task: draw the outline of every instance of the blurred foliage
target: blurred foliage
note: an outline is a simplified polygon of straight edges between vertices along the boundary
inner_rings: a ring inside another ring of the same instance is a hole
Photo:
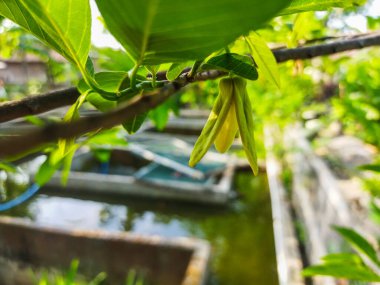
[[[35,275],[37,280],[36,285],[100,285],[105,283],[107,278],[107,274],[103,272],[100,273],[96,276],[90,281],[87,281],[83,276],[78,273],[78,271],[80,264],[79,260],[73,260],[71,263],[69,268],[66,273],[59,272],[45,269],[41,272]],[[147,284],[143,275],[135,270],[130,270],[127,275],[124,285],[145,285]]]
[[[335,227],[335,229],[339,234],[357,253],[340,253],[330,254],[322,258],[323,263],[320,265],[314,265],[307,268],[303,271],[304,276],[312,276],[321,275],[366,282],[380,282],[380,275],[377,274],[380,268],[380,260],[377,254],[376,249],[378,245],[375,247],[361,235],[355,231],[349,228]],[[376,271],[372,270],[372,266],[376,267]],[[367,262],[372,262],[370,267]]]

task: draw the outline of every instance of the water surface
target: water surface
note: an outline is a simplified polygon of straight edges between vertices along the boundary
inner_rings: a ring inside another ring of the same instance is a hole
[[[158,235],[166,237],[195,237],[208,240],[213,247],[213,257],[208,285],[278,285],[277,277],[270,200],[267,180],[265,175],[254,178],[250,173],[238,173],[235,179],[235,187],[239,194],[239,198],[234,201],[226,208],[219,208],[161,201],[144,201],[133,199],[110,199],[106,201],[97,197],[86,198],[80,197],[64,197],[64,189],[59,192],[63,196],[50,196],[41,194],[22,206],[0,214],[27,218],[39,224],[59,226],[63,228],[100,229],[111,231],[129,231],[134,233],[150,235]]]

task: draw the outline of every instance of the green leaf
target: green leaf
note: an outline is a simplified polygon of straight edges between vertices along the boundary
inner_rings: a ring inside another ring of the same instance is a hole
[[[160,65],[148,65],[144,67],[153,75],[157,73],[160,67]]]
[[[221,55],[216,56],[209,59],[200,67],[203,69],[217,69],[222,70],[227,72],[231,72],[241,77],[251,80],[257,80],[258,76],[258,73],[251,58],[250,57],[232,53],[226,53]]]
[[[116,101],[111,101],[104,98],[99,94],[94,92],[91,92],[87,97],[87,101],[92,104],[95,108],[103,112],[107,112],[115,108],[117,105]]]
[[[380,164],[371,164],[367,165],[363,165],[358,168],[361,170],[367,170],[375,172],[380,172]]]
[[[278,15],[285,15],[303,12],[312,11],[320,11],[327,10],[331,8],[346,8],[358,6],[363,5],[367,0],[293,0],[290,5]]]
[[[137,132],[144,122],[148,114],[149,113],[144,113],[134,117],[133,119],[126,121],[122,124],[124,128],[129,134],[133,134]]]
[[[247,93],[246,85],[246,81],[242,78],[236,77],[234,81],[234,90],[235,94],[234,98],[235,102],[236,114],[242,143],[243,143],[244,150],[254,175],[258,175],[258,166],[255,141],[254,132],[255,127],[253,119],[253,113],[250,99]]]
[[[346,264],[342,263],[333,264],[319,265],[309,267],[304,270],[303,273],[304,276],[313,276],[317,275],[330,276],[338,278],[343,278],[353,280],[368,282],[376,282],[380,281],[380,277],[376,274],[370,269],[364,266],[360,266],[347,263]]]
[[[362,254],[366,255],[369,259],[375,263],[380,266],[380,262],[377,256],[376,250],[373,247],[367,240],[355,231],[351,229],[342,227],[335,226],[334,229],[357,251]]]
[[[65,285],[69,285],[74,284],[77,274],[79,266],[79,261],[78,259],[74,259],[71,263],[69,270],[66,274],[65,279]]]
[[[0,162],[0,170],[3,170],[10,173],[15,173],[17,172],[17,168],[14,166],[8,163],[4,162]]]
[[[86,99],[87,95],[88,95],[89,91],[87,91],[82,94],[81,94],[77,100],[69,109],[65,115],[63,120],[65,121],[63,122],[71,122],[79,118],[79,110],[82,105]]]
[[[92,91],[87,97],[87,101],[89,102],[99,110],[104,112],[114,108],[118,104],[114,101],[119,99],[116,94],[121,87],[125,87],[129,86],[129,80],[128,73],[120,71],[116,72],[111,71],[109,72],[100,72],[95,74],[94,77],[95,80],[101,89],[107,92],[114,93],[113,101],[106,99],[98,93]],[[92,89],[83,79],[78,82],[78,90],[83,93]]]
[[[88,73],[90,75],[93,77],[95,74],[95,70],[93,62],[89,56],[86,62],[86,66],[85,66]]]
[[[150,118],[153,122],[156,128],[161,131],[162,130],[164,129],[169,119],[169,112],[170,110],[168,104],[166,104],[164,103],[149,112],[149,116]]]
[[[192,152],[190,156],[189,166],[194,167],[203,157],[214,142],[220,131],[224,123],[229,111],[231,103],[233,99],[233,85],[231,77],[222,78],[219,82],[219,94],[216,99],[213,106],[212,110],[202,130],[202,131],[195,144]]]
[[[59,1],[45,0],[4,0],[0,2],[0,14],[8,18],[33,34],[47,45],[54,49],[68,60],[76,65],[84,75],[86,72],[85,67],[90,47],[91,29],[91,12],[88,0],[63,0]]]
[[[68,180],[71,169],[72,162],[75,154],[78,149],[80,146],[79,144],[75,144],[75,143],[76,142],[72,141],[69,146],[70,148],[66,150],[66,152],[62,160],[61,182],[64,186],[66,185]]]
[[[47,123],[44,120],[37,116],[33,115],[29,115],[24,117],[24,120],[34,125],[39,126],[40,126],[40,127],[45,125]]]
[[[75,143],[75,139],[70,139],[66,140],[60,139],[58,142],[58,146],[57,153],[60,153],[62,157],[56,157],[57,160],[62,161],[62,167],[61,181],[63,185],[66,185],[69,175],[73,158],[76,151],[80,145]],[[76,103],[72,105],[64,117],[64,122],[71,122],[80,118],[79,110],[82,105],[86,99],[87,95],[88,95],[89,91],[87,91],[81,95],[76,102]]]
[[[280,89],[280,76],[278,67],[277,62],[271,50],[267,45],[265,41],[256,33],[252,32],[246,39],[248,44],[250,48],[251,54],[256,63],[258,67],[259,72],[263,72],[262,73],[266,79],[274,84]]]
[[[119,41],[138,64],[152,65],[170,62],[182,62],[186,60],[194,60],[203,59],[213,52],[228,45],[240,36],[246,34],[251,30],[258,28],[284,8],[292,1],[288,0],[274,0],[270,1],[252,0],[194,0],[190,2],[181,0],[143,0],[139,1],[125,0],[95,0],[108,28],[115,38]]]
[[[34,177],[35,182],[40,186],[42,186],[48,182],[57,170],[58,170],[59,166],[58,164],[52,164],[48,156],[47,158],[43,164],[42,164]]]
[[[363,262],[361,258],[357,255],[352,253],[332,253],[334,254],[329,254],[323,257],[322,260],[325,264],[329,264],[330,263],[335,264],[340,262],[348,264],[363,264]]]
[[[66,184],[70,171],[72,160],[74,155],[76,151],[80,145],[75,143],[75,139],[70,139],[66,140],[60,139],[57,144],[57,148],[52,151],[50,155],[46,160],[41,166],[35,176],[35,180],[38,185],[42,186],[49,181],[53,174],[62,166],[63,166],[62,174],[61,178],[62,184]],[[64,122],[71,122],[79,118],[79,109],[86,99],[89,91],[85,91],[69,109],[63,118]]]
[[[92,149],[92,152],[95,157],[98,161],[102,163],[106,163],[110,161],[111,155],[111,150],[109,149],[104,149],[98,148],[100,149],[94,148],[96,149]]]
[[[108,71],[106,72],[100,72],[95,74],[94,77],[95,80],[102,89],[108,92],[112,92],[116,93],[120,88],[122,84],[124,85],[126,81],[128,87],[129,78],[127,72],[119,71]],[[78,86],[78,90],[82,93],[83,93],[88,90],[91,90],[91,88],[83,79],[79,81]]]
[[[91,147],[99,146],[100,145],[105,144],[109,146],[123,146],[127,145],[127,141],[126,140],[120,133],[120,129],[118,128],[113,128],[115,129],[106,130],[96,134],[88,139],[87,142]]]
[[[335,254],[330,254],[322,258],[323,264],[319,265],[311,266],[303,270],[303,276],[309,276],[322,275],[361,281],[368,282],[375,282],[380,280],[380,277],[364,264],[362,260],[358,255],[350,253],[337,253]]]
[[[105,70],[112,70],[116,71],[129,70],[133,68],[135,63],[133,61],[129,55],[124,51],[120,50],[115,50],[111,48],[97,48],[96,51],[98,52],[98,56],[97,63],[100,67],[101,68]]]
[[[150,73],[152,77],[152,86],[155,87],[156,87],[156,76],[158,71],[160,67],[160,65],[147,65],[149,66],[145,66],[145,67]]]
[[[372,200],[370,204],[371,215],[372,219],[377,223],[380,224],[380,207],[376,204],[375,200]]]
[[[185,68],[191,65],[191,63],[190,61],[186,61],[184,62],[178,63],[174,63],[170,65],[169,69],[167,70],[166,77],[168,80],[173,81],[178,78],[178,77]]]
[[[292,33],[288,40],[288,44],[287,44],[289,48],[295,48],[299,45],[299,41],[303,39],[307,38],[308,33],[310,32],[310,28],[311,28],[309,24],[311,19],[314,17],[314,12],[303,12],[305,13],[300,13],[296,15],[294,22],[293,21]]]

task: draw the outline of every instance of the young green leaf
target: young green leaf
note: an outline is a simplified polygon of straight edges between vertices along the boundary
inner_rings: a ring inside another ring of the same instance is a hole
[[[87,91],[82,94],[79,97],[75,103],[71,106],[67,112],[64,117],[64,122],[71,122],[79,118],[79,110],[83,103],[84,103],[89,92],[90,91]]]
[[[129,134],[133,134],[137,132],[140,128],[144,122],[148,114],[149,113],[144,113],[134,117],[133,119],[126,121],[122,124],[124,128]]]
[[[376,172],[380,172],[380,164],[370,164],[366,165],[362,165],[358,168],[361,170],[366,170]]]
[[[316,276],[314,275],[330,276],[338,278],[342,278],[366,282],[380,282],[380,277],[370,269],[364,266],[354,266],[351,264],[338,263],[340,264],[317,265],[309,267],[303,271],[303,276]]]
[[[178,78],[178,77],[185,68],[190,66],[191,64],[190,60],[185,62],[175,63],[171,64],[168,70],[167,69],[166,77],[168,80],[173,81]]]
[[[237,121],[235,103],[232,99],[228,113],[224,122],[214,142],[215,147],[217,151],[221,153],[225,153],[229,149],[233,142],[238,131],[239,127]],[[229,100],[230,94],[222,93],[221,91],[220,96],[223,101]],[[236,95],[234,89],[232,96]]]
[[[102,90],[115,94],[113,100],[108,100],[104,98],[98,93],[92,92],[88,95],[87,100],[89,102],[99,110],[104,112],[112,109],[116,107],[117,103],[115,101],[119,99],[116,93],[118,92],[121,86],[125,87],[129,86],[129,82],[128,73],[120,71],[118,72],[101,72],[94,74],[94,78],[97,83]],[[82,94],[86,91],[91,90],[91,86],[90,88],[83,78],[78,84],[78,89]]]
[[[0,14],[8,18],[33,34],[47,45],[54,49],[68,60],[73,63],[85,74],[86,70],[85,68],[90,47],[91,29],[91,12],[88,0],[63,0],[59,1],[45,0],[7,0],[5,1],[0,1]]]
[[[320,11],[327,10],[331,8],[345,8],[363,5],[367,0],[293,0],[290,5],[278,15],[285,15],[298,13],[302,12],[313,11]]]
[[[357,251],[362,254],[366,255],[371,261],[380,266],[380,261],[377,255],[376,251],[370,243],[363,237],[355,231],[351,229],[342,227],[335,226],[334,229]]]
[[[120,71],[125,70],[125,71],[129,70],[133,68],[135,63],[134,62],[131,58],[125,51],[121,50],[120,49],[116,50],[112,48],[95,48],[99,55],[99,58],[97,59],[97,63],[99,67],[105,70],[109,70]]]
[[[157,73],[160,67],[160,65],[149,65],[145,66],[145,67],[150,73],[152,77],[152,86],[155,87],[156,87],[156,79]]]
[[[94,92],[91,92],[87,97],[87,101],[92,104],[95,108],[102,112],[107,112],[115,108],[117,105],[116,101],[111,101],[104,98],[99,94]]]
[[[292,29],[291,38],[290,36],[287,44],[289,48],[295,48],[299,45],[299,41],[306,38],[310,30],[309,20],[313,17],[314,12],[303,12],[305,13],[300,13],[296,15],[293,25]]]
[[[311,266],[302,271],[304,276],[314,276],[318,275],[329,276],[354,280],[366,282],[375,282],[380,281],[380,276],[375,273],[368,267],[364,264],[360,257],[354,254],[348,253],[341,253],[337,254],[331,254],[323,257],[323,264]]]
[[[256,63],[258,67],[259,72],[262,72],[263,76],[269,81],[275,85],[280,89],[280,76],[278,68],[277,62],[271,50],[266,43],[256,32],[252,32],[246,39],[250,49],[252,56]]]
[[[256,150],[254,134],[254,125],[252,108],[251,103],[246,90],[246,81],[243,79],[235,76],[234,81],[234,87],[236,94],[234,97],[236,110],[237,119],[241,138],[246,155],[249,162],[252,170],[255,175],[259,174],[258,173],[258,167]]]
[[[161,131],[162,130],[164,129],[169,119],[170,106],[169,105],[164,103],[164,104],[161,105],[157,107],[149,112],[149,117],[152,121],[157,129]]]
[[[228,114],[233,97],[233,82],[231,78],[222,78],[219,83],[219,94],[214,103],[213,108],[203,129],[195,144],[192,152],[190,157],[189,166],[194,167],[203,157],[214,142],[221,129],[226,118]],[[220,94],[224,93],[225,96]]]
[[[69,175],[73,158],[76,151],[79,147],[79,145],[75,143],[75,139],[67,139],[69,140],[60,139],[58,142],[58,149],[54,153],[56,154],[54,158],[57,162],[56,164],[62,164],[63,168],[62,169],[61,181],[63,185],[66,185]],[[64,117],[64,122],[71,122],[78,119],[80,117],[79,110],[82,105],[86,99],[87,96],[89,92],[89,90],[81,95],[78,99],[75,104],[72,105]]]
[[[322,261],[326,264],[335,264],[340,262],[348,264],[355,264],[362,265],[363,263],[362,259],[356,254],[352,253],[332,253],[322,257]]]
[[[224,53],[226,54],[219,55],[211,58],[201,65],[201,69],[217,69],[225,71],[234,73],[234,74],[247,79],[252,80],[257,80],[258,74],[253,62],[252,59],[247,56],[231,53]]]
[[[105,130],[92,136],[87,139],[87,143],[91,148],[99,147],[99,145],[103,145],[105,144],[108,146],[126,146],[127,142],[125,138],[121,135],[120,134],[120,129],[118,128],[114,128],[109,130]]]
[[[4,162],[0,162],[0,170],[3,170],[7,172],[13,173],[17,172],[17,168],[14,166],[8,163]]]
[[[128,72],[118,71],[108,71],[106,72],[101,72],[94,74],[94,78],[98,84],[103,90],[116,93],[120,88],[120,86],[126,84],[126,86],[129,86],[129,83]],[[78,90],[83,93],[84,92],[91,89],[83,79],[79,81],[78,86]]]
[[[87,71],[89,75],[93,77],[95,74],[95,68],[93,62],[89,56],[86,62],[86,66],[85,66]]]
[[[142,1],[120,0],[95,0],[109,30],[135,60],[139,64],[152,65],[170,62],[182,62],[186,60],[198,60],[206,57],[214,51],[226,46],[240,36],[262,25],[290,3],[290,0],[274,0],[270,1],[250,0],[228,0],[224,1],[216,0],[194,0],[190,3],[186,1],[170,0],[148,0]]]
[[[37,172],[34,177],[34,181],[40,186],[42,186],[47,183],[58,169],[60,165],[51,163],[51,162],[48,156],[47,158],[43,164],[42,164]]]

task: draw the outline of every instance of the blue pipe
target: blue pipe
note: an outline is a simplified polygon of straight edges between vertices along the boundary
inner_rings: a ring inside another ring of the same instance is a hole
[[[5,211],[15,207],[25,202],[32,197],[39,191],[40,187],[40,186],[35,183],[34,183],[23,193],[14,199],[4,203],[0,203],[0,212],[3,211]]]

